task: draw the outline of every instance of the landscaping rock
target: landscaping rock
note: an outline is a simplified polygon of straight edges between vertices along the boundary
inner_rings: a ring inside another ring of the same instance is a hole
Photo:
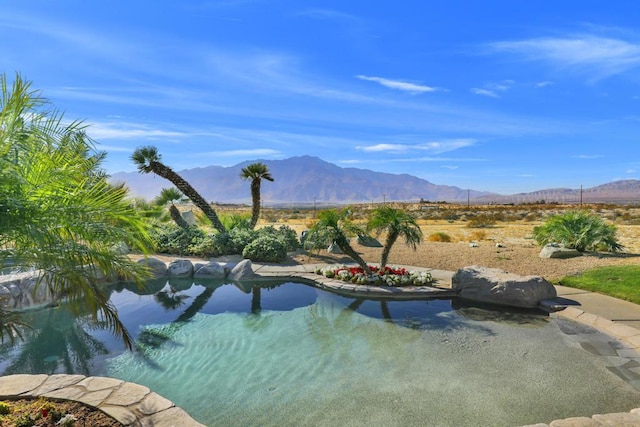
[[[327,248],[327,252],[333,254],[342,254],[342,252],[338,245],[334,243],[333,243]]]
[[[359,244],[366,247],[383,247],[383,245],[376,239],[370,236],[363,235],[361,236],[357,236],[356,241]]]
[[[582,256],[582,253],[574,249],[567,248],[560,244],[556,243],[549,243],[543,247],[539,255],[540,258],[555,258],[562,259],[571,258],[575,257]]]
[[[156,258],[150,257],[148,258],[144,258],[137,261],[138,264],[142,264],[147,266],[150,268],[151,272],[153,278],[159,278],[163,277],[167,275],[167,268],[166,263]]]
[[[540,276],[522,276],[510,273],[500,269],[488,268],[477,266],[470,266],[456,271],[452,278],[452,289],[459,291],[460,298],[468,300],[524,308],[537,308],[541,301],[554,298],[558,295],[553,285]]]
[[[206,264],[195,271],[194,276],[196,278],[226,278],[228,271],[224,266],[217,262],[212,261]]]
[[[189,277],[193,276],[194,271],[194,267],[193,263],[189,260],[185,259],[178,259],[171,261],[168,267],[168,275],[171,277]]]
[[[181,213],[182,218],[186,221],[188,225],[192,226],[196,225],[196,220],[194,214],[192,210],[188,210]]]
[[[235,281],[247,280],[253,278],[255,275],[252,268],[252,262],[248,259],[244,259],[235,265],[231,270],[228,276],[228,279]]]

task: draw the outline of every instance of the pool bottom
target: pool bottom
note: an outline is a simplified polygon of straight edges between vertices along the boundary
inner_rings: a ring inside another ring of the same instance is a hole
[[[125,353],[108,361],[103,374],[142,384],[170,399],[205,425],[434,425],[438,426],[521,425],[575,416],[589,416],[595,413],[626,411],[638,405],[640,393],[611,372],[600,357],[583,350],[575,335],[567,335],[560,328],[561,323],[538,317],[534,322],[471,320],[452,309],[443,309],[443,302],[417,304],[388,303],[385,309],[393,320],[385,320],[364,314],[378,309],[379,301],[361,302],[356,312],[340,298],[320,292],[314,304],[287,311],[263,311],[258,314],[238,313],[196,314],[189,322],[147,326],[141,336],[160,337],[161,344],[148,345],[139,355]],[[429,312],[429,316],[418,315],[420,311]]]

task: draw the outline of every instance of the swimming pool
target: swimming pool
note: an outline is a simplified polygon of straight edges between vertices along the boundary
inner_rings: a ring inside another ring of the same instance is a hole
[[[626,411],[637,406],[640,392],[608,370],[611,357],[597,356],[582,349],[575,330],[596,340],[611,340],[593,330],[535,312],[494,310],[460,305],[454,300],[403,301],[377,301],[340,297],[303,284],[285,283],[262,287],[256,284],[193,283],[189,281],[172,281],[170,288],[165,281],[156,281],[140,296],[124,285],[115,286],[110,297],[140,347],[136,354],[125,352],[121,343],[107,332],[97,329],[59,309],[28,313],[36,328],[23,345],[2,345],[0,368],[2,373],[76,373],[111,376],[147,386],[171,400],[205,425],[519,425],[602,412]]]

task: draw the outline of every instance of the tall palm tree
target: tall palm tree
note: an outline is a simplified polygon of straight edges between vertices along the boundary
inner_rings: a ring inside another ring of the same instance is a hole
[[[178,226],[184,229],[188,229],[189,225],[173,202],[186,200],[178,189],[174,187],[171,188],[163,188],[160,194],[154,201],[156,205],[160,206],[164,206],[168,203],[170,203],[169,208],[169,212],[171,217]]]
[[[99,166],[105,155],[95,151],[92,141],[85,135],[83,123],[76,121],[69,123],[36,91],[30,90],[30,84],[17,75],[12,85],[8,85],[6,77],[0,75],[0,204],[2,212],[0,219],[0,268],[9,262],[17,269],[35,269],[38,273],[39,286],[47,285],[55,296],[64,295],[69,307],[78,315],[89,314],[93,320],[102,322],[114,333],[121,336],[126,345],[131,347],[132,340],[100,282],[102,277],[121,277],[134,279],[140,283],[146,277],[147,269],[115,250],[117,244],[123,242],[146,253],[150,243],[146,224],[136,213],[128,201],[126,188],[109,184],[105,173]],[[11,333],[7,326],[2,326],[0,333]]]
[[[199,208],[200,208],[211,222],[214,228],[223,233],[227,231],[219,219],[215,211],[211,206],[188,182],[170,168],[161,162],[161,156],[158,152],[157,148],[153,146],[145,146],[136,149],[130,158],[137,166],[140,173],[154,173],[170,181],[187,197]]]
[[[240,177],[246,180],[251,179],[252,210],[250,228],[254,229],[257,223],[260,214],[261,196],[261,181],[264,179],[273,182],[274,180],[265,164],[259,162],[257,163],[251,164],[241,170]]]
[[[390,207],[379,207],[372,212],[367,226],[368,230],[373,230],[380,234],[386,232],[386,238],[381,257],[381,268],[385,267],[392,247],[398,238],[403,237],[407,245],[411,246],[415,251],[422,238],[422,232],[414,217],[404,211]]]
[[[349,236],[360,235],[364,234],[364,230],[356,224],[350,221],[350,211],[347,209],[338,210],[334,209],[319,211],[317,221],[310,230],[307,236],[307,241],[325,244],[335,243],[340,249],[345,254],[355,261],[363,270],[367,275],[371,274],[371,271],[364,259],[353,249],[349,242]]]

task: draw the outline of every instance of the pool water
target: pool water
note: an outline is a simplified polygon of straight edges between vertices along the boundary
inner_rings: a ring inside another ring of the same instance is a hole
[[[340,297],[303,284],[287,283],[267,287],[213,283],[172,282],[172,288],[159,281],[141,295],[122,285],[114,288],[111,297],[128,329],[137,340],[138,352],[126,352],[121,343],[110,334],[74,318],[63,310],[46,310],[29,314],[35,327],[24,344],[12,346],[5,342],[1,348],[0,373],[77,373],[110,376],[148,386],[186,410],[192,417],[209,426],[284,425],[334,426],[339,425],[452,425],[522,425],[596,413],[626,411],[639,405],[640,392],[607,369],[607,359],[583,350],[572,335],[564,333],[568,324],[535,312],[494,310],[460,305],[454,300],[402,301],[377,301]]]

